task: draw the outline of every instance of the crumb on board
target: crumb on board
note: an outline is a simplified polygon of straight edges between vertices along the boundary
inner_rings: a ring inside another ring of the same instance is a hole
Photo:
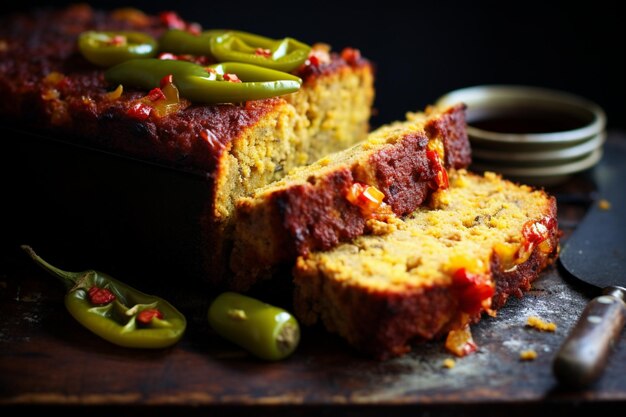
[[[448,358],[443,361],[442,366],[445,368],[450,369],[454,368],[456,364],[455,360],[451,358]]]
[[[537,358],[537,353],[535,350],[529,349],[530,350],[525,350],[520,352],[520,360],[525,361],[531,361]]]
[[[604,199],[600,199],[598,202],[598,207],[602,210],[603,210],[607,211],[611,209],[611,204],[608,200]]]
[[[536,316],[530,316],[527,320],[527,326],[532,327],[540,331],[555,332],[557,327],[556,323],[547,322]]]

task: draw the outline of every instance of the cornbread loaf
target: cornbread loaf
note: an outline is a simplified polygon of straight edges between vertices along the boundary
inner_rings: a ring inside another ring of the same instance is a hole
[[[37,128],[62,139],[198,173],[205,177],[210,194],[197,228],[202,228],[202,250],[206,255],[206,271],[220,275],[223,236],[232,226],[231,216],[235,200],[272,181],[279,179],[292,168],[310,163],[322,156],[349,146],[366,136],[373,97],[373,78],[371,64],[349,48],[338,54],[315,48],[316,60],[310,59],[294,72],[304,80],[300,91],[287,96],[241,103],[216,105],[195,105],[182,97],[177,111],[161,116],[154,111],[144,118],[132,113],[132,105],[149,93],[124,85],[122,95],[114,95],[115,86],[105,83],[102,69],[87,62],[78,51],[77,40],[80,33],[89,30],[132,30],[145,32],[157,38],[168,28],[168,20],[131,9],[122,9],[109,12],[96,11],[84,4],[60,10],[44,10],[2,18],[0,27],[0,118],[30,130]]]
[[[407,353],[412,341],[438,338],[478,320],[483,311],[492,312],[502,307],[511,294],[519,296],[556,256],[558,241],[555,200],[544,192],[503,180],[493,173],[480,176],[461,170],[450,172],[450,189],[433,192],[427,206],[418,209],[396,224],[394,232],[381,236],[369,235],[360,237],[326,252],[315,252],[298,258],[295,270],[295,311],[302,323],[310,325],[320,320],[331,331],[339,334],[355,347],[378,358],[387,358]]]
[[[464,168],[470,163],[470,151],[466,130],[464,105],[460,104],[449,108],[430,108],[424,113],[409,114],[407,120],[384,126],[371,133],[365,141],[345,150],[330,155],[309,166],[296,170],[282,180],[256,190],[251,197],[241,199],[237,202],[234,243],[230,264],[233,275],[228,286],[239,290],[246,289],[260,277],[271,273],[272,268],[282,263],[293,262],[297,255],[307,255],[313,251],[330,249],[342,241],[346,241],[364,233],[368,228],[381,234],[390,227],[388,223],[396,216],[404,216],[416,209],[432,191],[437,189],[445,183],[446,168]],[[383,211],[367,210],[349,195],[355,183],[375,187],[384,199]]]

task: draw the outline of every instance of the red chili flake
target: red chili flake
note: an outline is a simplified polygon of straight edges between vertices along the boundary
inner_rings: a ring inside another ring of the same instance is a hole
[[[171,11],[165,11],[160,13],[159,17],[162,23],[169,28],[174,29],[179,29],[183,30],[186,28],[186,24],[182,18],[175,12]]]
[[[464,268],[460,268],[453,274],[453,286],[459,293],[459,301],[461,310],[469,314],[475,314],[480,312],[483,302],[493,296],[495,290],[490,284],[485,275],[470,273]]]
[[[96,286],[92,286],[88,291],[89,299],[92,304],[97,305],[102,305],[107,304],[115,300],[116,296],[109,290],[105,288],[101,288]]]
[[[150,101],[155,102],[162,99],[165,99],[166,97],[161,89],[157,87],[153,89],[148,93],[147,97]]]
[[[161,88],[164,88],[165,86],[173,83],[173,75],[171,74],[169,74],[165,76],[160,80],[160,84]]]
[[[236,74],[226,73],[225,73],[223,77],[225,81],[236,83],[240,83],[242,82],[238,77]]]
[[[165,60],[178,60],[179,58],[178,56],[168,52],[163,52],[165,53],[160,53],[157,57],[158,59]]]
[[[262,48],[261,49],[260,47],[255,50],[255,55],[260,56],[266,57],[267,58],[271,57],[272,54],[270,49]]]
[[[150,324],[153,318],[163,319],[163,314],[157,309],[149,309],[141,311],[137,316],[136,319],[139,323],[146,325]]]
[[[432,163],[435,174],[434,182],[435,188],[442,189],[447,189],[449,186],[449,182],[447,172],[443,166],[442,161],[438,153],[434,150],[427,150],[426,153],[428,160]]]
[[[361,58],[361,54],[359,50],[358,49],[350,48],[344,48],[341,54],[342,59],[347,63],[353,65],[357,63]]]
[[[127,115],[133,118],[140,120],[144,120],[149,117],[152,110],[152,107],[140,102],[137,102],[127,111]]]

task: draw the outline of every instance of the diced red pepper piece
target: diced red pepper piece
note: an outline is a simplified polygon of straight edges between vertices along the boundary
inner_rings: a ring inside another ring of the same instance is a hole
[[[163,88],[167,85],[173,83],[173,75],[171,74],[169,74],[165,76],[160,80],[160,87]]]
[[[317,55],[313,54],[311,54],[308,58],[309,65],[314,66],[312,67],[317,67],[321,64],[321,60],[320,59]]]
[[[271,57],[271,49],[261,48],[260,47],[255,50],[255,55],[262,56],[263,56],[267,58]]]
[[[165,53],[160,53],[157,58],[163,60],[177,60],[180,58],[176,55],[168,52],[163,52]]]
[[[157,309],[148,309],[142,311],[137,315],[136,320],[140,323],[146,325],[150,324],[150,323],[154,318],[163,319],[163,314]]]
[[[152,107],[140,102],[136,102],[127,112],[127,115],[131,117],[139,120],[143,120],[147,119],[152,111]]]
[[[153,89],[148,93],[147,97],[150,101],[155,102],[159,100],[164,99],[166,98],[163,92],[160,88],[157,87]]]
[[[242,82],[238,77],[236,74],[226,73],[225,73],[223,77],[225,81],[236,83],[240,83]]]
[[[427,157],[432,164],[435,172],[435,177],[434,182],[437,189],[447,189],[449,186],[449,182],[447,173],[444,167],[441,159],[438,153],[434,150],[426,150]]]
[[[383,193],[375,187],[355,181],[349,189],[346,197],[349,202],[359,207],[365,215],[369,215],[375,212],[382,204],[385,197],[384,193]]]
[[[194,35],[199,35],[202,33],[202,29],[201,24],[193,22],[195,23],[190,23],[186,25],[186,31]]]
[[[540,243],[549,238],[551,230],[556,227],[556,221],[553,217],[549,216],[543,216],[540,220],[536,221],[530,221],[524,224],[522,232],[528,246],[532,244],[536,244]]]
[[[353,65],[357,63],[361,58],[361,54],[359,50],[358,49],[350,48],[344,48],[341,53],[341,56],[344,61],[349,64]]]
[[[493,296],[495,291],[485,275],[470,273],[464,268],[460,268],[453,274],[453,286],[458,292],[460,309],[464,312],[472,315],[480,312],[483,306],[483,302]]]
[[[165,11],[161,12],[159,16],[162,23],[166,26],[171,29],[179,29],[183,30],[186,28],[186,24],[182,18],[175,12],[171,11]]]
[[[127,44],[127,40],[126,36],[120,35],[116,35],[112,37],[106,42],[107,45],[112,46],[123,46]]]
[[[522,232],[524,239],[523,245],[520,249],[518,255],[517,263],[524,263],[530,256],[534,248],[538,245],[543,252],[547,253],[551,252],[552,248],[550,244],[544,242],[548,241],[551,233],[557,226],[556,220],[550,216],[545,216],[540,219],[526,222],[523,227]]]
[[[108,304],[116,299],[116,296],[109,290],[105,288],[101,288],[96,286],[92,286],[88,291],[89,299],[92,304],[97,305],[103,305]]]

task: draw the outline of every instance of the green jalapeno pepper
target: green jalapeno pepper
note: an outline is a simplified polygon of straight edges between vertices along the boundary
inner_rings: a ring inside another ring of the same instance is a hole
[[[108,32],[87,31],[80,34],[78,41],[79,50],[88,61],[96,65],[106,67],[112,66],[130,59],[145,58],[151,58],[157,53],[157,43],[155,39],[146,33],[128,31]]]
[[[270,69],[242,63],[223,63],[205,67],[190,62],[174,60],[144,59],[125,61],[105,71],[105,79],[112,84],[122,84],[147,89],[158,87],[162,78],[171,74],[181,96],[194,102],[207,104],[226,103],[233,103],[268,98],[295,92],[300,88],[301,79],[293,75]],[[235,74],[241,82],[231,82],[226,79]]]
[[[184,30],[172,29],[165,32],[159,39],[159,50],[162,52],[167,52],[175,54],[187,54],[212,57],[210,40],[214,37],[224,34],[226,30],[211,30],[205,31],[198,35],[195,35]]]
[[[300,334],[299,326],[295,318],[285,310],[262,302],[253,298],[231,292],[226,292],[217,297],[212,303],[208,312],[208,321],[212,328],[221,336],[240,346],[259,358],[269,360],[280,360],[291,354],[296,348],[299,342]]]
[[[311,47],[292,38],[287,38],[276,40],[257,35],[239,31],[230,31],[210,38],[211,54],[218,62],[229,61],[242,62],[261,66],[287,72],[294,70],[304,63],[311,51]]]
[[[21,246],[35,262],[44,269],[61,280],[68,289],[65,299],[65,305],[70,314],[82,325],[97,335],[108,341],[121,346],[137,348],[164,348],[177,342],[182,336],[186,327],[186,319],[177,309],[163,299],[143,293],[101,272],[90,270],[79,272],[67,272],[54,267],[41,258],[28,246]]]
[[[241,62],[282,71],[289,72],[303,64],[311,51],[311,47],[292,38],[286,38],[277,40],[257,35],[239,31],[213,30],[203,32],[198,36],[182,30],[168,30],[159,40],[160,48],[162,52],[208,56],[219,62]]]

